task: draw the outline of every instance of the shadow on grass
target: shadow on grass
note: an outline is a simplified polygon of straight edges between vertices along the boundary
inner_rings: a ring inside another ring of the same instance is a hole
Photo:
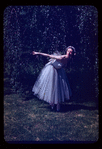
[[[84,110],[97,110],[98,108],[99,107],[94,107],[82,105],[78,105],[76,104],[77,105],[73,104],[69,105],[65,104],[67,105],[61,105],[61,112],[63,112],[74,111],[83,109]]]
[[[85,106],[85,102],[83,105],[81,100],[81,102],[79,101],[80,102],[76,102],[73,100],[69,100],[71,101],[68,101],[63,104],[61,104],[61,107],[60,112],[64,113],[65,112],[71,111],[82,110],[80,109],[87,110],[98,110],[98,104],[97,104],[93,106],[92,104],[87,106],[86,104]],[[33,100],[38,100],[46,104],[49,104],[47,103],[46,102],[42,100],[42,101],[37,98],[37,97],[32,94],[29,94],[29,95],[25,97],[24,101]],[[48,107],[46,106],[41,107],[43,106],[40,107],[39,105],[39,108],[48,108],[46,109],[52,111],[50,105]],[[56,106],[55,104],[53,111],[54,112],[56,112]],[[74,103],[72,102],[74,101]]]
[[[24,101],[27,101],[32,100],[36,97],[34,95],[30,94],[30,95],[25,97]]]
[[[92,107],[94,106],[90,106],[80,105],[73,103],[75,104],[71,103],[73,104],[62,104],[59,112],[60,112],[64,113],[70,111],[68,112],[80,110],[82,109],[83,110],[91,110],[89,111],[94,110],[98,110],[98,107],[96,106]],[[50,106],[46,107],[47,106],[39,107],[40,108],[46,108],[51,111],[56,112],[56,106],[55,104],[53,111]]]

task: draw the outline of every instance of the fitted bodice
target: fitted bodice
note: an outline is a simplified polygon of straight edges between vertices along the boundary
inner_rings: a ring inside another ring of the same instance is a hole
[[[47,63],[46,66],[50,64],[53,65],[54,68],[57,69],[61,69],[62,67],[66,67],[68,62],[69,62],[70,58],[71,57],[67,58],[66,56],[64,57],[62,57],[64,58],[60,60],[52,59],[48,60],[51,61]],[[62,55],[58,52],[56,52],[52,55],[60,56]]]
[[[55,59],[52,63],[53,66],[55,67],[53,68],[60,69],[63,67],[63,64],[60,62],[56,60]]]

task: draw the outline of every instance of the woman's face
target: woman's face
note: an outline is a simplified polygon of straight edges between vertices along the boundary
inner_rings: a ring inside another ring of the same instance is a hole
[[[67,56],[68,54],[72,55],[73,50],[70,48],[68,48],[67,52]]]

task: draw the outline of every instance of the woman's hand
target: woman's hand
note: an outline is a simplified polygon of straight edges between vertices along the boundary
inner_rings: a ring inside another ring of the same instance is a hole
[[[38,54],[43,56],[50,57],[50,55],[45,53],[37,52],[33,51],[32,54],[33,55],[38,55]]]
[[[32,51],[32,55],[36,55],[40,53],[38,52]]]

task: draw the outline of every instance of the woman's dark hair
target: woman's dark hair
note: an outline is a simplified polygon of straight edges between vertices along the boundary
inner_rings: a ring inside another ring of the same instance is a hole
[[[73,56],[76,55],[76,51],[74,47],[73,46],[69,46],[66,48],[66,52],[70,47],[73,51]]]

